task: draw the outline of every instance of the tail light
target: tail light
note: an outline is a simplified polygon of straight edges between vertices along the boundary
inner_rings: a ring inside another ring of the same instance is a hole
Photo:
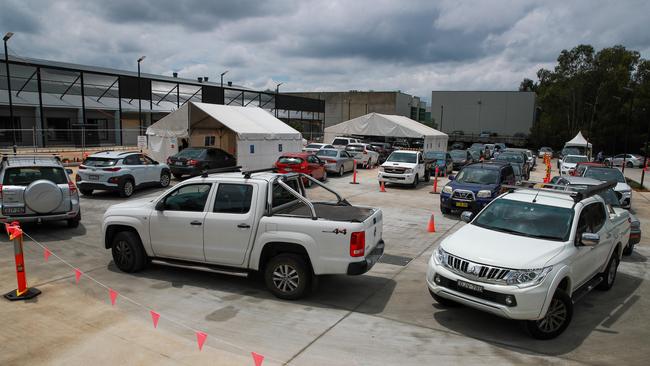
[[[68,180],[68,184],[69,190],[71,194],[76,192],[77,191],[77,187],[76,186],[73,182],[69,181]]]
[[[113,167],[109,168],[103,168],[102,170],[104,171],[115,172],[120,170],[122,168],[118,167]]]
[[[78,168],[79,170],[83,170],[87,169],[84,165],[80,165]]]
[[[3,187],[0,183],[0,199],[4,198],[3,197],[2,190],[3,192]]]
[[[168,165],[170,165],[172,161],[171,162],[171,157],[168,157],[166,161]]]
[[[330,159],[326,160],[327,163],[336,163],[336,160],[328,160]]]
[[[364,256],[365,252],[365,232],[361,231],[362,232],[355,232],[351,233],[350,244],[350,257],[360,257]]]
[[[194,159],[190,159],[187,163],[189,165],[194,166],[199,165],[199,161]]]

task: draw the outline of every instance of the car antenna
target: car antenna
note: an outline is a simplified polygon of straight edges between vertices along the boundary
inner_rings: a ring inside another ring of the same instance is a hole
[[[532,203],[536,203],[537,196],[539,195],[540,190],[538,190],[535,196],[532,201]]]

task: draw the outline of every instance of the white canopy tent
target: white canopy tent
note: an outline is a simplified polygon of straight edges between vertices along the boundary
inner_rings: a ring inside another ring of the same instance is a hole
[[[177,153],[179,145],[184,138],[189,146],[213,146],[229,152],[237,158],[237,163],[244,169],[257,169],[271,167],[280,155],[285,152],[300,152],[302,147],[302,137],[299,132],[261,108],[232,106],[202,103],[189,102],[150,126],[147,130],[149,152],[156,160],[165,161],[168,157]]]
[[[584,137],[581,132],[578,132],[576,136],[574,138],[569,141],[565,143],[565,147],[587,147],[590,149],[592,148],[592,144],[587,141]]]
[[[382,137],[405,138],[422,138],[424,141],[424,151],[446,151],[448,139],[448,135],[404,116],[374,113],[371,113],[325,128],[325,138],[324,142],[331,142],[337,136],[349,136],[353,135]]]

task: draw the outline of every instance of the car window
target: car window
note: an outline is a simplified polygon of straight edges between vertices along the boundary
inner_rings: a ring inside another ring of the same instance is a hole
[[[336,157],[338,153],[336,150],[330,150],[322,149],[324,150],[319,150],[316,155],[318,156],[331,157]]]
[[[273,186],[272,199],[272,208],[275,208],[293,201],[298,200],[292,194],[279,184],[275,183]],[[297,192],[300,192],[297,178],[285,182],[287,185]]]
[[[195,159],[200,157],[205,150],[203,149],[186,148],[178,153],[177,155],[176,153],[176,157],[182,157],[190,159]]]
[[[310,163],[315,164],[319,164],[320,161],[319,160],[316,156],[312,155],[311,155],[307,157],[307,161]]]
[[[340,154],[340,156],[345,158],[349,158],[351,156],[345,151],[341,151]]]
[[[278,163],[283,164],[290,164],[288,165],[301,164],[303,161],[303,159],[299,157],[291,157],[283,156],[278,159]]]
[[[37,180],[45,179],[57,184],[66,184],[68,183],[64,169],[56,167],[17,167],[13,168],[6,168],[2,185],[26,186]]]
[[[338,139],[334,139],[334,142],[333,140],[332,145],[337,145],[344,146],[348,144],[348,140],[347,139],[337,138]]]
[[[139,154],[133,154],[124,158],[123,163],[125,165],[140,165],[140,163]]]
[[[215,214],[216,213],[245,214],[250,210],[253,190],[253,186],[248,184],[219,184],[215,200],[214,209]]]
[[[178,188],[164,198],[164,204],[163,206],[164,210],[174,211],[203,212],[211,188],[211,184],[202,183],[200,184],[189,184]]]
[[[153,159],[145,155],[141,155],[140,158],[142,164],[147,165],[153,165],[154,163]]]
[[[598,232],[602,228],[604,224],[606,219],[606,215],[604,205],[599,202],[590,205],[593,224],[593,228],[594,232]]]

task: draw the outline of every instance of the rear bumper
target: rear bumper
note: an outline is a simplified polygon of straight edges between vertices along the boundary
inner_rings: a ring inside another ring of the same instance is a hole
[[[380,259],[384,252],[385,244],[383,240],[380,240],[372,251],[366,256],[365,260],[358,262],[351,263],[348,265],[347,272],[348,275],[360,275],[370,270],[376,263]]]
[[[197,167],[191,166],[185,166],[181,167],[171,165],[173,166],[170,166],[171,173],[177,175],[197,175],[201,174],[201,169]]]
[[[115,191],[119,191],[119,185],[117,184],[103,183],[93,183],[82,181],[77,183],[77,187],[81,190],[100,190]]]
[[[3,223],[17,221],[22,223],[33,222],[56,221],[72,219],[77,216],[80,211],[79,206],[75,206],[71,211],[63,213],[59,213],[50,215],[40,215],[18,216],[0,216],[0,222]]]
[[[630,244],[634,245],[639,243],[641,239],[641,231],[639,230],[632,230],[630,233],[629,240],[629,244]]]

